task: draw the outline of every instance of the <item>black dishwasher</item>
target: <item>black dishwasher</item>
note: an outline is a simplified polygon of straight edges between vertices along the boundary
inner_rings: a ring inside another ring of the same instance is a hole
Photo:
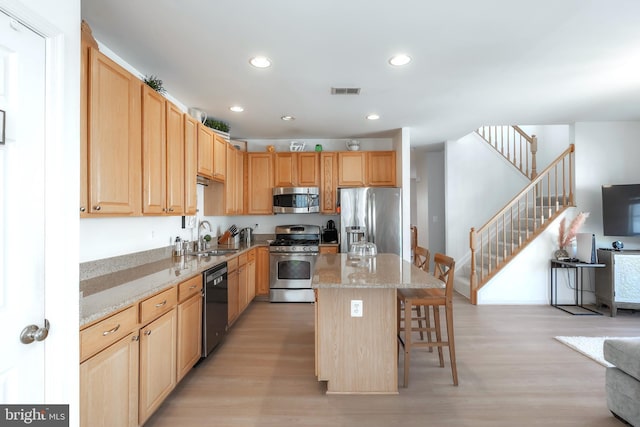
[[[227,262],[224,262],[203,272],[203,277],[204,299],[202,325],[202,357],[207,357],[211,352],[221,341],[225,334],[227,328],[228,310]]]

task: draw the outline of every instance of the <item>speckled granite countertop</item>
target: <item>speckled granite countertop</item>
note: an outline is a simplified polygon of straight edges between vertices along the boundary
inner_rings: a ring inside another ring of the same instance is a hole
[[[368,259],[355,260],[349,259],[348,254],[322,254],[318,255],[312,280],[312,288],[318,289],[329,288],[444,288],[444,282],[418,268],[411,263],[402,259],[398,255],[384,253]]]
[[[257,242],[250,246],[242,245],[238,248],[238,252],[223,256],[199,257],[195,256],[173,257],[168,252],[156,251],[151,255],[145,253],[137,257],[148,261],[139,265],[119,270],[109,266],[110,260],[87,263],[81,267],[80,296],[80,328],[84,326],[139,301],[147,296],[151,295],[182,282],[245,251],[264,244],[263,242]],[[94,277],[89,277],[95,274],[101,274]],[[130,257],[138,256],[134,253]]]

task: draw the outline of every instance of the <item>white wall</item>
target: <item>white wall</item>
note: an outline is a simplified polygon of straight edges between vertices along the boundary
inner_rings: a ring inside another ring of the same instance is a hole
[[[640,237],[625,237],[603,236],[601,188],[602,184],[640,184],[640,121],[634,122],[580,122],[575,124],[576,154],[576,198],[579,210],[591,213],[581,231],[595,233],[598,247],[610,248],[613,241],[622,240],[627,249],[640,249]]]
[[[445,145],[445,168],[446,244],[447,254],[457,260],[463,259],[469,252],[469,233],[471,227],[479,228],[528,183],[527,179],[477,135],[472,133],[456,141],[448,141]]]
[[[45,227],[45,316],[51,321],[51,332],[45,343],[45,403],[70,403],[70,427],[78,426],[79,360],[77,349],[79,344],[78,321],[79,315],[78,280],[78,226],[79,174],[79,126],[80,108],[79,104],[80,56],[80,0],[61,0],[54,2],[47,0],[0,0],[0,9],[35,29],[47,38],[47,120],[45,157],[46,199],[43,207],[47,212]]]
[[[426,217],[428,240],[426,244],[432,253],[447,253],[445,233],[446,209],[447,211],[445,192],[445,155],[443,149],[438,151],[429,151],[426,155],[426,178],[428,189],[427,202],[428,208]]]

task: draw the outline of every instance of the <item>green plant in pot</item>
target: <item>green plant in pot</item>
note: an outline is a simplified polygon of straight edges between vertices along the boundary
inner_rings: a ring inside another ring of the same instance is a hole
[[[229,125],[226,123],[222,121],[216,120],[211,118],[207,118],[204,123],[207,127],[224,132],[229,132]]]
[[[148,76],[145,75],[143,82],[157,92],[164,95],[166,92],[165,88],[163,86],[163,81],[156,76],[152,75]]]

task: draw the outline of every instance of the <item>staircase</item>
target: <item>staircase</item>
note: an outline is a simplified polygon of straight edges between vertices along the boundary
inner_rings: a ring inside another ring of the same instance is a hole
[[[472,304],[476,304],[479,290],[545,229],[558,216],[567,209],[574,206],[574,145],[572,144],[546,168],[539,175],[536,170],[535,155],[537,148],[537,139],[533,136],[529,136],[516,126],[487,126],[479,129],[477,133],[520,171],[532,181],[505,206],[480,228],[471,228],[470,235],[470,299]]]

